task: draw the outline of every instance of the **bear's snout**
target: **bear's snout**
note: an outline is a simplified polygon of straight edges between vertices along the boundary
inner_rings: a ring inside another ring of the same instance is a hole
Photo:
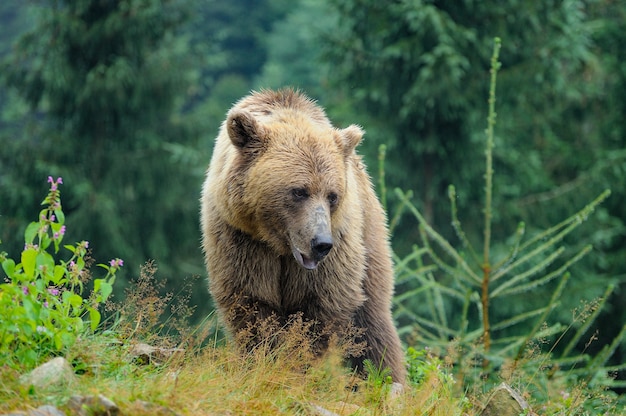
[[[330,251],[333,247],[333,241],[331,231],[329,213],[327,209],[322,204],[314,209],[314,236],[311,241],[311,254],[317,263],[327,256]]]
[[[312,253],[316,261],[321,261],[330,251],[333,247],[333,243],[332,238],[329,234],[325,234],[316,236],[311,242]]]
[[[331,228],[329,211],[325,206],[320,205],[310,211],[310,215],[304,227],[298,232],[289,234],[290,243],[294,257],[300,265],[307,269],[312,270],[316,269],[318,265],[329,253],[333,249],[334,243]]]

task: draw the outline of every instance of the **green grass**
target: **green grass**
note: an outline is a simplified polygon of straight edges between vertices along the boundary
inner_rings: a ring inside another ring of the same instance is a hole
[[[434,368],[426,373],[418,386],[408,386],[403,394],[394,397],[388,384],[374,380],[363,380],[353,374],[343,365],[340,351],[336,349],[319,359],[304,363],[300,358],[307,355],[287,347],[272,351],[262,348],[250,354],[243,354],[231,345],[195,347],[161,365],[142,365],[135,362],[131,353],[132,342],[119,344],[104,336],[92,336],[80,340],[66,355],[79,372],[75,381],[66,386],[40,389],[22,385],[19,380],[20,370],[3,367],[0,376],[0,413],[34,408],[47,403],[65,410],[67,401],[71,395],[103,395],[115,401],[124,414],[142,415],[154,414],[138,404],[143,401],[166,407],[182,415],[247,414],[266,415],[314,414],[313,409],[318,406],[341,415],[365,415],[376,414],[413,415],[421,408],[421,414],[440,415],[474,414],[462,394],[454,391],[454,385],[445,372]]]

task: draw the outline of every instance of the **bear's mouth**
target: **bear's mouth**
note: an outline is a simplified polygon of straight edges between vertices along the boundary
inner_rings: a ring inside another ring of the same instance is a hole
[[[293,246],[292,251],[294,257],[299,264],[306,269],[313,270],[317,268],[319,262],[313,258],[309,257],[305,255],[299,250]]]

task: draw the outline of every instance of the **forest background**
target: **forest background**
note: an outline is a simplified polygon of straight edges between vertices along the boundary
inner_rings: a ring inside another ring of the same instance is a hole
[[[213,310],[206,289],[198,220],[199,192],[215,136],[229,106],[252,89],[292,86],[302,89],[324,106],[337,126],[359,123],[368,131],[360,148],[375,182],[379,183],[379,145],[386,144],[385,184],[414,192],[413,201],[431,225],[452,242],[457,241],[451,222],[448,185],[457,185],[457,205],[469,240],[477,243],[482,239],[483,159],[489,77],[489,62],[494,36],[502,39],[497,105],[498,113],[494,152],[493,241],[508,242],[520,221],[526,223],[529,236],[577,212],[607,187],[613,193],[564,244],[568,251],[577,252],[587,243],[595,250],[576,264],[555,315],[566,319],[582,301],[602,296],[609,284],[616,287],[595,326],[598,340],[586,351],[592,354],[613,339],[626,321],[626,207],[626,29],[626,2],[622,0],[572,1],[476,1],[273,0],[220,2],[207,0],[39,1],[4,0],[0,5],[0,225],[1,249],[15,256],[22,250],[24,227],[38,214],[48,175],[63,177],[63,203],[68,229],[66,241],[89,240],[93,258],[124,258],[114,293],[118,298],[146,261],[154,258],[167,291],[176,293],[184,279],[199,275],[191,300],[197,321]],[[393,231],[392,246],[399,257],[407,255],[420,240],[417,220],[404,215]],[[550,283],[544,292],[521,293],[511,302],[494,306],[494,314],[504,314],[533,305],[545,305],[551,296]],[[626,362],[626,345],[620,345],[612,359],[616,364]],[[390,219],[398,207],[397,195],[387,194]]]

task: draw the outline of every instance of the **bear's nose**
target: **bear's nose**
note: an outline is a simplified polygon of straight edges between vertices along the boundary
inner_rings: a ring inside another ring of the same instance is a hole
[[[330,251],[333,247],[333,242],[331,236],[317,236],[311,241],[312,253],[314,258],[318,261],[324,258]]]

